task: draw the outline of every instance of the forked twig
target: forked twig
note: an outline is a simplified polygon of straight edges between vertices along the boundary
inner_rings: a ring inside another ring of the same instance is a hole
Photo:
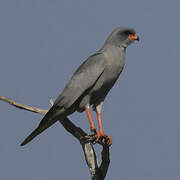
[[[63,121],[59,121],[66,130],[70,133],[77,139],[78,139],[83,149],[83,150],[85,157],[86,162],[89,168],[92,180],[104,180],[105,177],[107,173],[110,162],[109,153],[109,146],[105,143],[101,143],[101,144],[103,148],[101,154],[102,161],[100,166],[98,166],[96,153],[93,147],[93,144],[89,141],[85,140],[88,135],[88,134],[81,129],[81,128],[76,126],[66,117]],[[17,108],[44,115],[46,114],[48,110],[39,108],[33,107],[19,103],[18,103],[13,100],[2,95],[0,95],[0,100],[1,100],[14,106]],[[50,105],[53,106],[53,101],[54,100],[50,99]]]

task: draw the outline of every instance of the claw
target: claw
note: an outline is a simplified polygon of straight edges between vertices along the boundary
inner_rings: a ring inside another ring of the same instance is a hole
[[[112,138],[109,136],[105,134],[102,134],[98,133],[98,138],[97,136],[96,142],[98,142],[103,145],[103,144],[109,146],[113,145],[112,144]]]
[[[91,133],[90,131],[89,135],[82,137],[81,140],[83,140],[85,142],[90,142],[94,144],[95,143],[96,143],[97,136],[98,132],[96,129],[91,129]]]
[[[86,143],[87,142],[92,142],[93,143],[94,142],[96,138],[90,135],[88,135],[83,137],[80,139]]]
[[[81,140],[83,140],[85,142],[90,142],[94,144],[99,143],[103,145],[110,146],[112,145],[112,138],[109,136],[105,134],[103,134],[99,132],[95,129],[91,129],[91,130],[90,134],[81,138]]]

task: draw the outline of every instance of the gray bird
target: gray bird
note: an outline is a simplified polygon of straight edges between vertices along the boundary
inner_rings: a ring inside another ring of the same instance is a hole
[[[22,146],[28,143],[38,135],[59,120],[63,120],[67,116],[75,112],[76,111],[81,112],[85,111],[89,120],[91,130],[97,133],[97,142],[100,138],[105,137],[109,139],[109,145],[112,145],[112,140],[109,136],[104,134],[101,121],[101,110],[106,96],[118,78],[123,69],[125,62],[125,54],[127,46],[131,44],[135,40],[140,40],[134,29],[123,27],[118,27],[109,35],[102,48],[96,53],[90,56],[87,60],[83,62],[80,66],[75,72],[70,80],[62,92],[56,100],[51,108],[46,114],[41,121],[38,127],[22,142],[21,146]],[[99,131],[96,130],[95,126],[90,113],[90,109],[91,104],[96,112],[99,126]]]

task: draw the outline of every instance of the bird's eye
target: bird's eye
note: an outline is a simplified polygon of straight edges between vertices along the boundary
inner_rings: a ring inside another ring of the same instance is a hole
[[[130,32],[132,31],[127,30],[122,33],[128,36],[134,33]]]

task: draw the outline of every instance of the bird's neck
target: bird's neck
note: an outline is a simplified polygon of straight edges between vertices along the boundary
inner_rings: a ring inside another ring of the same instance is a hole
[[[115,46],[110,44],[106,44],[98,51],[101,52],[113,51],[111,52],[116,51],[122,53],[120,54],[125,54],[126,52],[126,47],[122,46]]]

